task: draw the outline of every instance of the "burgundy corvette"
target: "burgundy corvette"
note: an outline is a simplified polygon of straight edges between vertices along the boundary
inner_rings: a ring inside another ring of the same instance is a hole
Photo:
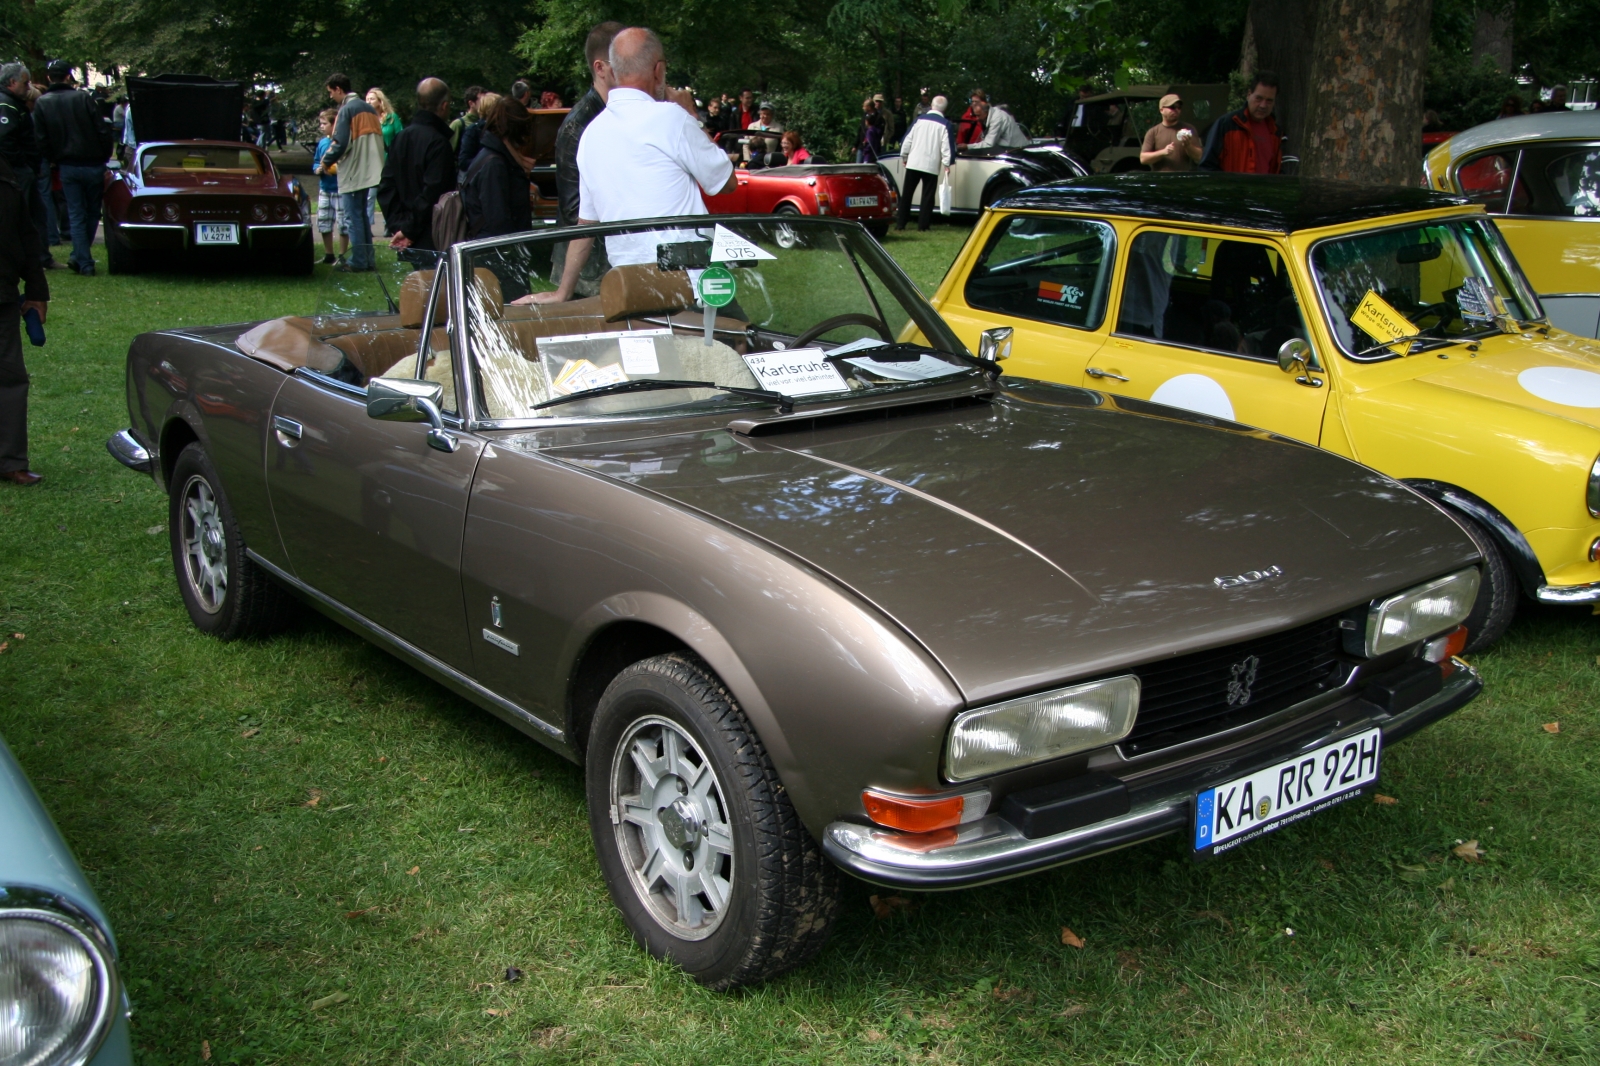
[[[202,77],[167,75],[154,79],[128,78],[138,146],[127,167],[109,172],[104,198],[105,235],[110,273],[132,273],[153,265],[196,267],[233,260],[294,274],[309,274],[315,261],[310,206],[297,178],[280,173],[266,152],[239,140],[243,86]]]
[[[875,164],[788,165],[767,169],[736,171],[737,189],[727,194],[704,197],[710,212],[720,214],[824,215],[861,222],[878,239],[886,234],[895,210],[896,195]],[[777,238],[781,244],[791,230],[780,226]]]

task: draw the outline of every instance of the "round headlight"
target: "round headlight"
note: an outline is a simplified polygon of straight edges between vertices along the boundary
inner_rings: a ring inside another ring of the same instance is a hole
[[[156,210],[154,205],[150,203],[142,203],[138,209],[138,214],[140,218],[146,221],[153,221],[156,216]]]
[[[0,1066],[67,1066],[87,1062],[110,1030],[117,998],[115,972],[97,938],[67,916],[39,910],[0,911]]]

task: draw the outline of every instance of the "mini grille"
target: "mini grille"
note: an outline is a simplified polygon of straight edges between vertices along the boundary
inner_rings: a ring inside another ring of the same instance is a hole
[[[1132,669],[1142,683],[1136,727],[1122,745],[1129,754],[1149,751],[1240,725],[1266,716],[1336,685],[1341,675],[1339,618],[1333,617],[1264,637]]]

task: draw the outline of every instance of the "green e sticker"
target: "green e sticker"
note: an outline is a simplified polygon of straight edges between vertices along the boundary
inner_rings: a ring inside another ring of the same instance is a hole
[[[702,271],[698,281],[698,294],[702,303],[709,307],[722,307],[732,302],[736,292],[736,282],[733,274],[724,267],[713,265]]]

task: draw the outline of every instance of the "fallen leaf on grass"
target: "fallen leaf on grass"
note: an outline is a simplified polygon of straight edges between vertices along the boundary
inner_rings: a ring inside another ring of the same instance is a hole
[[[1143,969],[1142,963],[1132,951],[1122,950],[1117,953],[1118,968],[1133,974],[1141,973]]]
[[[1059,1012],[1059,1016],[1068,1018],[1077,1016],[1085,1013],[1088,1009],[1085,1005],[1078,1003],[1071,1003],[1066,1006]]]
[[[8,651],[10,646],[8,641],[0,641],[0,653],[4,653]]]
[[[264,849],[264,845],[256,845],[251,851],[259,851]]]
[[[505,978],[507,982],[515,982],[521,979],[523,975],[523,971],[515,966],[511,966],[506,969]]]
[[[350,997],[346,992],[338,991],[314,1001],[310,1005],[312,1010],[318,1010],[328,1006],[336,1005],[347,1001]]]
[[[349,809],[355,806],[352,802],[351,804],[346,804],[332,808],[330,808],[328,813],[334,813]]]
[[[1325,858],[1318,858],[1317,862],[1319,866],[1328,871],[1333,871],[1335,868],[1335,864],[1331,861]]]
[[[322,796],[322,791],[316,787],[309,790],[309,798],[304,805],[309,808],[315,808],[320,803]]]
[[[887,919],[898,909],[905,909],[911,907],[911,901],[897,895],[881,897],[875,894],[869,897],[869,902],[877,919]]]
[[[1203,919],[1207,919],[1219,922],[1224,926],[1227,931],[1232,932],[1233,928],[1233,923],[1223,914],[1217,911],[1211,910],[1203,910],[1195,913],[1195,917]]]
[[[252,727],[243,731],[241,735],[244,738],[250,738],[258,735],[261,731],[259,727]]]
[[[158,535],[166,531],[166,527],[163,525],[155,525],[147,528],[144,532],[148,535]]]
[[[1558,734],[1560,731],[1560,725],[1558,721],[1543,724],[1542,728],[1546,733],[1553,734]]]
[[[882,1041],[885,1037],[881,1031],[874,1029],[867,1029],[863,1035],[864,1039],[870,1043],[876,1043]]]
[[[549,1049],[565,1043],[567,1036],[566,1026],[554,1026],[533,1031],[531,1035],[532,1042],[543,1048]]]
[[[1085,941],[1075,933],[1068,927],[1063,926],[1061,929],[1060,938],[1062,944],[1068,946],[1078,949],[1083,949],[1086,945]]]
[[[420,866],[413,866],[407,873],[411,876],[416,876],[420,871]]]
[[[10,635],[12,640],[21,641],[25,639],[25,634],[20,632],[14,632]]]
[[[1452,848],[1452,853],[1463,860],[1472,863],[1481,862],[1486,853],[1479,845],[1479,841],[1475,839],[1467,841]]]
[[[501,1017],[506,1016],[511,1012],[507,1009],[497,1008],[490,1008],[485,1010],[485,1015],[492,1017]]]
[[[201,1046],[201,1055],[202,1061],[210,1061],[212,1055],[209,1041],[203,1039]]]
[[[377,906],[346,912],[344,916],[347,919],[354,919],[375,911],[380,908]]]
[[[1378,805],[1395,805],[1399,802],[1397,798],[1383,794],[1375,794],[1373,798],[1373,802]]]

